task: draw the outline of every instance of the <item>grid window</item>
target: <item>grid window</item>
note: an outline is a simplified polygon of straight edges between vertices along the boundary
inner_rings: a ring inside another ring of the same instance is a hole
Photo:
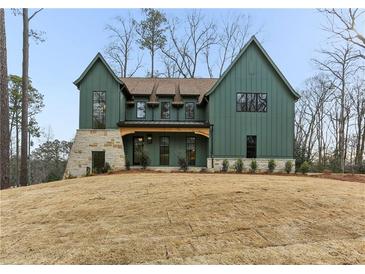
[[[160,137],[160,165],[169,165],[169,137]]]
[[[95,129],[105,129],[106,127],[106,92],[104,91],[94,91],[93,93],[93,97],[92,101],[93,105],[92,110],[92,128]]]
[[[103,151],[92,151],[92,172],[95,173],[100,173],[102,172],[105,165],[105,152]]]
[[[194,166],[196,163],[196,138],[194,137],[187,137],[186,142],[186,154],[187,164],[190,166]]]
[[[237,93],[236,98],[236,111],[239,112],[267,112],[267,94],[265,93]]]

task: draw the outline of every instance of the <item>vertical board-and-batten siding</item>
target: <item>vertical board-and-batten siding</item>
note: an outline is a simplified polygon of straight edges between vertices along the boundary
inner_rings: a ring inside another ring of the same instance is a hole
[[[209,117],[210,123],[214,125],[214,157],[246,157],[246,135],[257,135],[257,158],[293,158],[294,124],[294,106],[295,98],[287,86],[255,43],[251,43],[243,54],[214,90],[209,96]],[[248,92],[267,93],[267,112],[236,112],[236,92]]]
[[[123,94],[121,93],[119,84],[112,76],[103,63],[99,60],[97,60],[81,82],[79,87],[80,91],[80,112],[79,129],[92,129],[92,101],[93,91],[106,91],[106,128],[109,129],[117,128],[116,124],[119,120],[119,118],[124,119],[125,111],[125,99]]]

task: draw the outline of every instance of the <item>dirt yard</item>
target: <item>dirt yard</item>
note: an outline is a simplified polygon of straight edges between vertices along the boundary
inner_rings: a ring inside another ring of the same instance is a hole
[[[365,184],[361,183],[309,177],[223,174],[133,173],[91,177],[1,191],[1,202],[0,263],[5,264],[365,264]]]

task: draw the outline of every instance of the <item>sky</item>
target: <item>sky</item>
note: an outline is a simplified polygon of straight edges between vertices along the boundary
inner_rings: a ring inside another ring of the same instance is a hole
[[[44,96],[45,108],[37,117],[40,127],[47,133],[51,127],[53,137],[62,140],[70,140],[74,138],[79,120],[79,93],[72,81],[76,80],[98,52],[102,53],[109,41],[109,35],[105,30],[105,24],[112,23],[115,16],[124,16],[129,13],[138,21],[141,17],[141,10],[115,9],[45,9],[32,19],[30,27],[36,30],[45,31],[45,42],[36,44],[34,40],[30,42],[30,61],[29,72],[33,86],[39,90]],[[219,19],[230,14],[241,14],[249,15],[254,29],[261,29],[259,38],[267,52],[294,88],[300,89],[306,79],[314,74],[316,69],[311,61],[326,40],[327,34],[320,28],[324,22],[323,16],[313,9],[237,9],[233,10],[211,9],[202,9],[201,12],[208,18],[214,18],[219,24]],[[6,27],[8,58],[8,73],[21,75],[22,59],[22,17],[13,15],[13,11],[6,9]],[[179,9],[165,9],[166,16],[183,16],[189,10]],[[149,61],[148,52],[143,52],[143,59],[148,67]],[[199,70],[198,75],[204,76],[205,71]],[[39,140],[34,140],[36,144],[43,141]],[[140,71],[140,75],[144,75],[145,71]]]

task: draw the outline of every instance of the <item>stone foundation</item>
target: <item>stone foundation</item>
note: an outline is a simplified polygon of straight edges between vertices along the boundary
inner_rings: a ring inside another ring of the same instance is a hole
[[[221,171],[222,169],[223,159],[227,159],[229,163],[229,172],[234,172],[234,165],[238,158],[214,158],[213,161],[213,168],[212,165],[212,158],[207,158],[207,168],[216,171]],[[268,162],[270,159],[257,158],[255,159],[241,158],[243,162],[244,166],[244,171],[249,171],[252,160],[256,160],[257,164],[257,172],[264,172],[268,171]],[[275,160],[276,166],[274,172],[285,172],[285,163],[288,161],[292,161],[292,169],[291,173],[295,173],[295,160],[293,159],[278,159],[272,158]]]
[[[66,178],[70,176],[74,176],[78,177],[86,175],[86,171],[87,167],[92,168],[92,151],[105,151],[105,162],[109,163],[112,170],[118,170],[125,169],[125,159],[124,148],[122,138],[118,129],[103,129],[101,130],[97,129],[90,130],[82,129],[78,129],[71,150],[67,164],[64,176]]]

